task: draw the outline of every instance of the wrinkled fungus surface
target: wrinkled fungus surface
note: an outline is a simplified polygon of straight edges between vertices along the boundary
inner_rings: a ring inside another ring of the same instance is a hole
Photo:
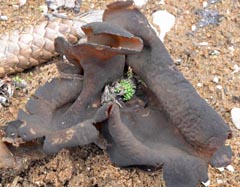
[[[70,62],[58,64],[58,69],[63,76],[55,79],[39,88],[26,105],[25,109],[20,111],[16,122],[9,123],[4,129],[4,136],[3,141],[8,142],[8,146],[15,156],[16,150],[21,150],[25,142],[38,140],[37,146],[41,153],[50,154],[56,153],[63,148],[86,145],[93,142],[97,144],[101,132],[107,143],[106,150],[109,154],[112,162],[119,166],[144,166],[158,168],[163,166],[163,174],[167,187],[196,187],[199,183],[208,181],[208,165],[223,167],[230,163],[232,155],[231,148],[225,145],[225,140],[231,137],[231,131],[229,127],[215,111],[199,96],[194,88],[177,69],[164,46],[142,13],[132,5],[131,1],[121,1],[109,5],[104,13],[103,22],[91,23],[82,27],[88,39],[87,43],[75,45],[70,44],[62,38],[56,38],[55,43],[55,50],[65,56]],[[138,81],[136,91],[132,99],[126,102],[120,100],[121,106],[117,103],[111,101],[101,105],[101,97],[105,86],[121,79],[127,66],[131,66]],[[0,160],[4,160],[9,153],[5,144],[0,142],[3,149]],[[19,148],[12,148],[11,144],[16,145],[20,138]],[[12,160],[8,161],[5,167],[10,167]],[[24,153],[33,151],[26,148]]]

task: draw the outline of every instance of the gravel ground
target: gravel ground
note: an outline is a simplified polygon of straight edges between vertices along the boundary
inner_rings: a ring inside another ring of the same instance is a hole
[[[239,12],[240,4],[238,0],[223,0],[207,7],[212,10],[217,10],[221,16],[219,24],[200,28],[196,32],[192,32],[193,25],[197,25],[200,19],[196,12],[198,10],[203,9],[203,0],[191,1],[184,0],[180,1],[172,0],[165,1],[165,5],[158,5],[159,1],[149,0],[147,4],[142,9],[151,22],[151,14],[160,9],[165,9],[176,17],[175,25],[165,38],[164,42],[172,57],[180,70],[193,85],[201,96],[208,101],[211,106],[222,116],[231,127],[233,132],[233,138],[226,143],[231,145],[234,153],[232,164],[235,171],[233,172],[226,170],[221,172],[215,168],[209,168],[209,175],[211,182],[210,187],[235,187],[240,186],[240,131],[232,124],[230,113],[231,109],[235,107],[240,107],[240,72],[234,72],[234,66],[240,66],[240,36],[239,32],[240,26],[240,16]],[[158,187],[164,186],[164,182],[162,178],[162,171],[147,172],[134,168],[121,169],[111,164],[107,154],[93,145],[90,145],[82,148],[76,148],[69,150],[64,150],[53,156],[47,157],[42,160],[34,161],[26,170],[15,176],[11,173],[7,173],[3,176],[0,176],[0,186],[18,187],[23,186],[79,186],[88,187],[93,186],[98,187],[113,186],[126,187],[124,186],[139,187],[155,186]],[[23,107],[27,100],[35,91],[38,87],[57,75],[55,64],[60,59],[54,59],[46,64],[16,75],[28,82],[27,91],[20,90],[16,91],[9,107],[0,107],[0,125],[16,118],[18,109]],[[8,21],[0,21],[0,34],[15,29],[21,29],[30,24],[36,24],[40,21],[46,19],[41,14],[39,6],[44,4],[44,0],[30,0],[23,6],[16,9],[17,0],[12,0],[6,1],[0,0],[0,15],[4,15],[8,16]],[[81,13],[93,9],[104,9],[107,4],[114,1],[82,0]],[[71,16],[75,14],[69,10],[68,13]]]

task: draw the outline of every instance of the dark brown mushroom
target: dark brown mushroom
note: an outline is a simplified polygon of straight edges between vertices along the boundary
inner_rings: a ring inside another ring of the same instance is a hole
[[[134,98],[125,104],[124,108],[119,108],[118,105],[114,104],[110,108],[109,113],[110,117],[103,127],[103,133],[104,137],[107,141],[107,150],[113,163],[119,166],[146,166],[150,168],[154,167],[155,168],[163,167],[163,173],[166,184],[167,187],[173,187],[177,186],[182,187],[191,187],[196,186],[202,181],[206,182],[208,179],[207,171],[209,162],[212,163],[212,159],[216,162],[215,166],[225,166],[230,163],[231,158],[231,151],[230,147],[225,147],[219,158],[217,159],[205,154],[206,153],[193,148],[184,138],[179,131],[166,115],[166,113],[162,109],[154,94],[151,94],[148,88],[139,88],[138,92]],[[146,107],[146,99],[148,103]],[[226,155],[227,151],[230,155]]]
[[[5,131],[12,135],[13,130],[16,135],[21,137],[25,141],[29,141],[37,138],[44,137],[44,142],[43,149],[45,153],[51,154],[56,152],[63,148],[88,144],[98,140],[98,132],[94,125],[102,120],[104,120],[106,116],[100,107],[100,102],[102,91],[105,85],[115,81],[122,77],[125,64],[125,56],[120,54],[128,52],[129,53],[142,51],[142,40],[125,31],[115,26],[108,26],[107,29],[101,31],[102,27],[97,25],[100,23],[95,23],[84,27],[85,34],[90,35],[89,30],[92,30],[90,43],[75,45],[68,44],[63,38],[56,38],[55,43],[56,51],[65,55],[71,64],[60,64],[58,69],[63,73],[70,76],[67,78],[57,78],[39,88],[31,99],[26,103],[25,111],[19,110],[18,120],[22,124],[14,129],[9,125]],[[100,38],[103,34],[106,38],[106,42],[111,36],[117,44],[115,46],[114,42],[95,44],[92,40],[98,41],[94,37],[96,32],[96,38]],[[135,43],[131,45],[126,45],[128,41]],[[79,70],[77,72],[75,68]]]
[[[55,45],[56,51],[61,52],[68,58],[70,62],[74,61],[74,63],[77,61],[83,70],[84,74],[83,80],[83,88],[80,95],[73,104],[63,115],[64,122],[62,119],[61,124],[63,121],[65,125],[69,123],[75,124],[68,120],[73,119],[77,121],[82,121],[82,119],[90,118],[85,116],[92,116],[91,111],[95,111],[100,105],[100,100],[102,91],[105,85],[118,79],[122,77],[125,64],[125,56],[120,54],[130,53],[134,53],[142,51],[143,44],[140,38],[134,36],[128,32],[122,29],[115,25],[105,24],[96,22],[87,25],[83,27],[83,31],[87,34],[88,43],[72,46],[68,44],[63,38],[56,38]],[[131,45],[127,43],[132,43]]]
[[[12,154],[9,149],[8,149],[6,145],[2,140],[2,137],[3,139],[1,132],[0,135],[0,151],[1,149],[0,154],[0,168],[9,168],[13,167],[14,163],[14,159]]]
[[[223,145],[226,139],[231,135],[231,131],[229,127],[215,111],[209,106],[205,100],[200,97],[192,86],[177,69],[164,46],[150,26],[146,18],[142,15],[140,11],[135,8],[127,7],[122,8],[122,5],[118,10],[115,5],[113,9],[106,9],[103,20],[121,26],[133,34],[142,38],[145,43],[145,47],[141,53],[133,55],[128,55],[127,62],[133,69],[145,82],[158,99],[167,115],[176,127],[178,128],[185,139],[196,148],[203,149],[211,153],[214,152]]]
[[[155,102],[149,102],[150,107],[145,108],[142,106],[136,111],[131,109],[135,104],[128,109],[124,108],[119,111],[118,106],[113,107],[105,135],[111,146],[108,147],[108,151],[113,162],[120,166],[139,165],[148,165],[157,167],[163,164],[164,174],[164,178],[168,187],[179,186],[185,187],[187,186],[192,187],[203,181],[207,181],[207,164],[210,163],[214,166],[223,167],[227,165],[231,162],[231,147],[225,146],[225,142],[231,135],[231,131],[229,127],[217,113],[208,105],[206,101],[199,96],[193,87],[176,68],[170,56],[162,43],[142,13],[128,2],[118,2],[110,5],[104,13],[103,20],[108,23],[117,25],[125,29],[134,35],[140,37],[144,42],[144,48],[142,52],[137,54],[127,54],[127,64],[132,67],[134,72],[144,81],[151,93],[148,99]],[[148,117],[144,118],[142,112],[149,109]]]
[[[189,145],[185,143],[183,137],[179,135],[179,131],[165,118],[164,113],[159,112],[156,106],[152,105],[152,102],[149,107],[144,108],[143,102],[138,100],[140,98],[134,98],[128,105],[121,109],[117,105],[113,105],[110,112],[110,116],[106,128],[104,125],[104,134],[108,142],[107,152],[108,152],[112,161],[119,166],[152,166],[156,168],[163,167],[163,172],[164,178],[168,187],[194,187],[202,181],[207,181],[208,178],[207,173],[207,162],[198,155]],[[138,102],[138,107],[135,106]]]
[[[17,129],[21,123],[20,121],[16,120],[17,121],[10,122],[6,125],[9,125],[3,129],[0,134],[0,169],[1,167],[0,174],[1,174],[12,169],[11,172],[12,174],[16,174],[20,172],[22,170],[26,168],[26,165],[30,164],[32,160],[40,159],[44,157],[45,155],[43,152],[41,146],[42,148],[41,142],[37,141],[30,142],[26,143],[19,137],[17,137]],[[21,145],[21,146],[20,150],[18,147]]]

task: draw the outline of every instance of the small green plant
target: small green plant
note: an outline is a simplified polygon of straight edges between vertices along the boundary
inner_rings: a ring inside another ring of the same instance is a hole
[[[131,81],[132,80],[127,79],[123,79],[119,82],[120,86],[121,87],[116,88],[115,91],[117,93],[121,93],[119,92],[123,91],[123,100],[126,101],[130,100],[133,96],[135,92],[135,87]]]
[[[22,79],[18,76],[17,76],[13,78],[13,82],[14,84],[16,89],[18,90],[26,87],[27,84],[25,80]]]
[[[131,99],[135,93],[136,87],[132,80],[133,80],[133,72],[131,67],[129,67],[127,72],[126,73],[127,78],[124,78],[114,83],[114,87],[113,85],[115,95],[117,96],[121,96],[125,102]]]
[[[23,80],[18,76],[14,77],[13,80],[17,83],[21,83]]]
[[[118,94],[121,92],[121,88],[119,87],[115,87],[114,92]]]

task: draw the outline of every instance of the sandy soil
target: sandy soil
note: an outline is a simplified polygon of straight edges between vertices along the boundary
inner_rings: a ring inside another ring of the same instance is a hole
[[[240,131],[231,123],[230,110],[234,107],[240,107],[240,72],[233,73],[235,64],[240,65],[240,36],[239,32],[240,26],[239,1],[233,0],[224,0],[208,7],[219,11],[223,16],[219,25],[202,28],[192,35],[191,32],[192,25],[197,23],[199,19],[195,12],[198,9],[202,9],[203,0],[190,2],[186,0],[179,1],[171,0],[166,0],[166,5],[160,5],[156,3],[159,1],[149,0],[148,4],[142,9],[148,17],[155,11],[161,9],[165,9],[176,16],[176,22],[174,27],[167,35],[165,39],[165,44],[171,55],[178,65],[178,68],[193,85],[201,96],[208,101],[211,106],[222,116],[231,127],[233,132],[233,138],[226,143],[231,145],[234,153],[232,164],[235,170],[234,172],[227,171],[221,172],[214,168],[209,168],[209,174],[211,182],[210,187],[235,187],[240,186]],[[10,172],[0,176],[0,186],[18,187],[25,186],[72,186],[93,187],[117,186],[122,187],[126,186],[133,187],[159,187],[164,186],[161,171],[147,172],[134,168],[122,169],[113,165],[110,161],[107,154],[94,145],[90,145],[82,148],[76,148],[69,150],[64,150],[55,155],[44,158],[46,159],[34,161],[26,170],[15,176]],[[32,69],[23,73],[17,75],[28,82],[27,91],[20,90],[16,91],[10,106],[6,108],[0,106],[0,125],[4,125],[8,121],[15,119],[19,108],[23,107],[27,100],[35,91],[38,87],[57,75],[55,64],[59,59],[54,59],[46,64]],[[27,4],[20,8],[15,10],[13,5],[17,4],[17,0],[12,0],[8,1],[0,0],[0,14],[8,16],[8,21],[0,21],[0,34],[15,29],[21,29],[30,24],[35,24],[45,19],[41,14],[39,6],[44,4],[44,0],[28,0]],[[113,1],[82,0],[81,13],[91,9],[104,9],[105,5]],[[214,77],[218,77],[218,82],[213,81]]]

